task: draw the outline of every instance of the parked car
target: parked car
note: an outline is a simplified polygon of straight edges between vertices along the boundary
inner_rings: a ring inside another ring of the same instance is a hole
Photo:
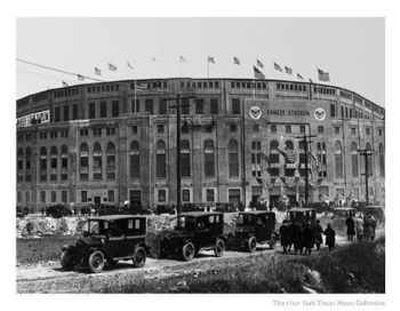
[[[72,214],[72,210],[66,206],[61,204],[56,204],[58,205],[54,205],[47,207],[46,212],[46,216],[49,216],[55,218],[60,218],[66,216],[71,216]]]
[[[186,261],[192,260],[198,253],[202,249],[213,249],[216,257],[224,256],[223,255],[225,249],[226,239],[223,233],[224,224],[223,213],[217,212],[190,212],[181,214],[179,224],[172,230],[166,230],[160,233],[160,239],[161,257],[167,257],[171,256],[178,257]]]
[[[268,244],[270,248],[274,248],[278,237],[275,231],[276,220],[274,212],[264,211],[248,211],[246,212],[240,212],[238,216],[234,233],[229,239],[230,246],[234,249],[246,250],[252,252],[256,250],[257,243]]]
[[[85,268],[94,273],[101,272],[106,266],[111,267],[116,265],[119,260],[132,259],[134,267],[140,267],[144,266],[146,260],[147,248],[145,243],[146,227],[146,217],[137,215],[111,215],[107,216],[101,216],[89,218],[83,232],[83,236],[73,245],[67,245],[62,248],[61,261],[62,266],[66,271],[78,266]]]

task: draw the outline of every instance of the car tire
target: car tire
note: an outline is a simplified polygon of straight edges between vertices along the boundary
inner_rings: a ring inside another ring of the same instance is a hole
[[[61,255],[60,258],[60,262],[63,270],[69,271],[67,270],[72,270],[73,266],[73,264],[71,256],[68,251],[69,250],[64,250]]]
[[[253,236],[248,239],[248,251],[251,252],[251,253],[256,251],[256,238]]]
[[[88,264],[89,270],[93,273],[97,273],[102,272],[105,266],[105,257],[102,251],[96,250],[96,251],[91,252],[88,258]]]
[[[222,239],[218,238],[215,245],[214,252],[216,257],[222,257],[224,253],[225,249],[225,241]]]
[[[190,242],[186,242],[182,248],[182,256],[183,260],[188,261],[192,260],[194,257],[196,252],[194,244]]]
[[[146,259],[146,252],[144,248],[142,247],[138,247],[135,252],[133,259],[132,258],[134,267],[139,268],[143,267],[145,265]]]

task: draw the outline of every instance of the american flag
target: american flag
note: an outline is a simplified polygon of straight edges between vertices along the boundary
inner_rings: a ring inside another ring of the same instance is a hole
[[[179,56],[179,62],[182,63],[186,62],[186,58],[183,56]]]
[[[108,63],[108,69],[111,71],[116,71],[117,69],[118,68],[114,65],[110,63]]]
[[[263,72],[262,73],[260,69],[255,66],[253,66],[253,70],[255,79],[264,79],[266,78],[264,73]]]
[[[318,79],[321,81],[325,82],[329,82],[330,80],[329,72],[327,72],[319,68],[317,69],[318,73]]]
[[[83,81],[84,80],[84,76],[80,74],[77,74],[77,78],[78,80]]]
[[[136,91],[143,91],[148,89],[148,85],[145,83],[139,83],[135,82],[134,86]]]
[[[67,82],[63,81],[62,82],[62,86],[65,87],[69,86]]]
[[[236,65],[240,65],[240,61],[237,57],[233,57],[233,63]]]
[[[257,62],[257,66],[261,68],[264,68],[264,64],[258,59],[255,61]]]
[[[97,75],[101,75],[101,71],[98,67],[94,67],[94,73]]]
[[[302,79],[304,79],[302,75],[298,73],[296,74],[298,75],[296,75],[298,79],[304,80]]]
[[[293,69],[291,67],[285,66],[284,69],[285,67],[285,71],[286,73],[291,75],[293,73]]]
[[[216,62],[214,57],[212,56],[208,56],[207,60],[209,64],[210,63],[215,64]]]
[[[282,72],[283,71],[282,68],[278,63],[274,62],[274,69],[277,71]]]
[[[128,60],[127,62],[127,67],[132,70],[134,70],[134,68]]]

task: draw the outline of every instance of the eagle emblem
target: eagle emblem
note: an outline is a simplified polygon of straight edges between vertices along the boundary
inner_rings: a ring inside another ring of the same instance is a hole
[[[257,106],[254,106],[250,108],[249,112],[250,116],[252,119],[256,119],[257,120],[261,118],[262,114],[262,110]]]
[[[322,121],[325,120],[326,116],[326,113],[324,109],[322,108],[317,108],[314,112],[314,116],[316,120]]]

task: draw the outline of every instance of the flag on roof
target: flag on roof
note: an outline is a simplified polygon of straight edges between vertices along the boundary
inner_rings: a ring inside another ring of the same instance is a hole
[[[77,78],[78,80],[83,81],[84,80],[84,76],[80,74],[77,74]]]
[[[215,64],[216,63],[215,59],[216,58],[212,56],[208,56],[207,60],[209,64],[210,63]]]
[[[303,76],[301,74],[297,73],[297,75],[296,75],[298,79],[304,80]]]
[[[127,67],[132,70],[134,70],[134,68],[128,60],[127,62]]]
[[[258,59],[257,60],[257,66],[261,68],[264,68],[264,64]]]
[[[145,83],[137,83],[135,80],[134,87],[136,91],[143,91],[148,89],[148,85]]]
[[[98,67],[94,67],[94,73],[97,75],[101,75],[101,71]]]
[[[325,82],[329,82],[330,80],[329,72],[327,72],[319,68],[317,68],[318,74],[318,79],[321,81]]]
[[[240,61],[237,57],[233,57],[233,63],[236,65],[240,65]]]
[[[282,72],[283,71],[282,68],[278,63],[274,62],[274,69],[277,71]]]
[[[69,86],[67,82],[63,81],[62,82],[62,86],[64,87]]]
[[[111,71],[116,71],[117,69],[118,68],[114,65],[110,63],[108,63],[108,69]]]
[[[253,66],[253,70],[255,79],[264,79],[266,78],[264,73],[258,68],[255,66]]]
[[[285,71],[286,73],[291,75],[293,72],[292,68],[291,67],[285,66],[284,69],[285,67]]]
[[[179,62],[182,63],[186,62],[186,58],[183,56],[179,56]]]
[[[312,83],[313,83],[313,81],[310,77],[309,79],[309,82]]]

